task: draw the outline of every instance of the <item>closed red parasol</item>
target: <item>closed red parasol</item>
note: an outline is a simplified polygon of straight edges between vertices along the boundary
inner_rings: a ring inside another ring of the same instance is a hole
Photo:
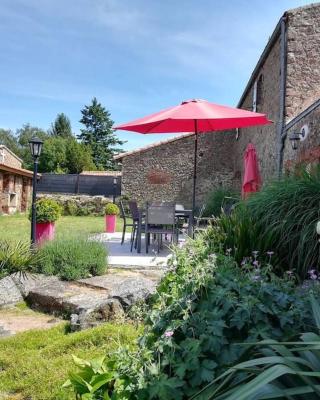
[[[256,150],[253,144],[249,143],[246,149],[244,157],[244,174],[242,188],[242,197],[247,198],[249,193],[256,192],[260,190],[261,184],[261,179],[259,171],[257,155]]]

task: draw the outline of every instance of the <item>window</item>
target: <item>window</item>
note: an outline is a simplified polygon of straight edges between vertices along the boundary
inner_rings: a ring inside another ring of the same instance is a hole
[[[260,74],[259,78],[255,81],[253,89],[253,104],[252,108],[254,112],[257,112],[258,110],[258,106],[261,106],[263,101],[263,83],[264,79],[262,74]]]

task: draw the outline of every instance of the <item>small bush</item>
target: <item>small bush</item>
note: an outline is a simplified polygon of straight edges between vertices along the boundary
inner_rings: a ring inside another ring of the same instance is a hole
[[[78,207],[75,201],[69,200],[65,203],[63,214],[64,212],[64,215],[76,216],[78,212]]]
[[[57,240],[45,244],[39,251],[42,257],[38,267],[38,272],[50,275],[56,275],[65,280],[74,280],[88,277],[94,275],[101,275],[106,272],[107,262],[107,252],[105,246],[101,243],[78,238]]]
[[[118,215],[120,211],[118,206],[116,204],[110,203],[105,207],[105,214],[108,215]]]
[[[39,254],[31,249],[29,242],[24,242],[20,241],[16,243],[4,240],[0,240],[0,278],[11,274],[17,272],[25,272],[32,271],[39,262],[41,258]]]
[[[48,199],[42,198],[36,201],[36,220],[38,223],[49,222],[55,222],[61,215],[62,211],[62,207],[55,201],[51,199]],[[31,220],[31,210],[30,209],[30,213],[29,217]]]
[[[232,206],[240,200],[239,194],[235,191],[231,189],[225,188],[219,188],[213,190],[207,197],[205,202],[206,206],[204,212],[204,217],[209,217],[213,216],[218,217],[223,210],[228,213],[232,208]]]

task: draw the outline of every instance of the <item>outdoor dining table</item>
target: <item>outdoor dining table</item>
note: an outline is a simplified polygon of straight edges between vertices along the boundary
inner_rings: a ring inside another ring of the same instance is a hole
[[[183,209],[177,208],[175,211],[175,216],[177,217],[184,218],[188,220],[188,236],[192,237],[192,228],[193,230],[192,223],[192,209]],[[143,219],[145,218],[146,214],[145,210],[140,208],[139,211],[139,216],[137,234],[137,252],[141,254],[141,235],[142,231]]]

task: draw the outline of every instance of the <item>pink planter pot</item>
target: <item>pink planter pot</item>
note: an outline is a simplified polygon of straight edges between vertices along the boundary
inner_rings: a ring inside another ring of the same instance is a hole
[[[53,240],[55,235],[55,223],[53,222],[46,222],[42,223],[36,223],[36,243],[40,244],[44,242],[49,240]]]
[[[114,233],[116,229],[116,215],[105,215],[105,232],[110,233]]]

